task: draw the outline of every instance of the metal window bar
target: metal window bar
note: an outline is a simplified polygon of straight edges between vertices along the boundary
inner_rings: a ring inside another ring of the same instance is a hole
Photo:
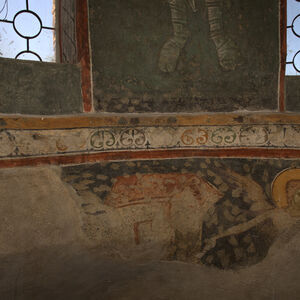
[[[15,31],[19,36],[25,39],[26,39],[26,46],[27,44],[26,50],[24,50],[18,53],[15,57],[15,59],[18,59],[20,55],[27,53],[36,56],[41,62],[42,60],[39,54],[35,52],[30,50],[30,40],[35,38],[40,35],[40,34],[43,29],[48,30],[55,30],[55,28],[53,27],[43,26],[42,20],[41,19],[38,14],[31,10],[30,11],[29,4],[29,0],[23,0],[26,1],[26,8],[27,9],[18,11],[14,16],[13,20],[8,20],[6,19],[8,11],[8,0],[6,0],[2,8],[1,9],[1,13],[5,8],[6,5],[6,15],[4,19],[0,19],[0,22],[10,23],[12,24]],[[39,22],[40,26],[38,33],[32,36],[27,36],[20,33],[17,29],[15,23],[17,17],[23,13],[27,13],[31,14],[36,17]]]

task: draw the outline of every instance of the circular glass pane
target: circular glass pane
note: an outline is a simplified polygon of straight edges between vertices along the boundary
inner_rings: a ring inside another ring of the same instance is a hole
[[[13,23],[14,28],[18,34],[24,38],[33,38],[37,36],[38,36],[42,29],[42,23],[39,17],[34,12],[28,11],[21,11],[16,14],[14,18]]]
[[[293,59],[293,65],[297,72],[300,72],[300,51],[298,51],[295,55]]]
[[[298,37],[300,37],[300,15],[299,15],[295,17],[292,24],[292,30],[294,34]]]
[[[31,52],[24,52],[26,51],[23,52],[16,57],[17,59],[26,60],[37,61],[41,61],[41,60],[38,55],[35,54]]]

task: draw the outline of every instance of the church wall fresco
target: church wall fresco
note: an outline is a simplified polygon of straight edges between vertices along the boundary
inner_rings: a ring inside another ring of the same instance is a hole
[[[0,176],[4,199],[3,204],[12,221],[8,220],[4,209],[3,247],[9,249],[6,254],[14,253],[22,241],[27,243],[20,251],[67,243],[72,248],[76,243],[85,249],[86,258],[90,256],[121,259],[122,263],[137,259],[142,262],[177,261],[227,270],[248,269],[264,260],[279,239],[283,245],[285,234],[300,232],[300,123],[298,114],[270,113],[278,105],[279,29],[278,1],[272,0],[143,0],[89,0],[89,16],[94,106],[96,114],[88,114],[92,109],[91,103],[85,101],[89,90],[80,89],[80,78],[83,87],[89,80],[79,72],[91,75],[85,65],[90,63],[88,54],[81,62],[81,66],[39,66],[36,70],[27,62],[18,62],[18,67],[4,59],[1,64],[8,67],[1,77],[16,80],[17,84],[7,85],[7,80],[2,81],[4,95],[0,100],[4,112],[36,114],[41,116],[0,115]],[[296,80],[287,85],[287,111],[299,110]],[[21,74],[31,74],[33,69],[38,72],[33,77],[20,78]],[[19,265],[12,286],[19,281]],[[223,276],[241,273],[222,271]],[[79,113],[84,110],[85,114],[66,116],[58,115]],[[89,52],[81,40],[82,51]],[[54,90],[53,81],[60,81]],[[84,13],[80,20],[88,21]],[[5,241],[13,241],[13,247]],[[42,114],[57,114],[48,117]],[[70,232],[69,239],[64,232]],[[84,260],[82,255],[75,258]]]
[[[62,180],[68,184],[77,195],[77,204],[81,211],[82,229],[92,246],[107,250],[111,255],[126,259],[134,258],[176,260],[213,266],[223,269],[244,267],[260,262],[267,254],[269,248],[286,226],[296,221],[299,216],[299,192],[300,160],[254,159],[220,159],[196,158],[194,159],[178,159],[97,163],[62,167]],[[281,207],[277,202],[281,195],[287,195],[290,202],[286,207]]]
[[[279,25],[278,1],[272,0],[263,1],[211,0],[168,0],[140,1],[136,0],[124,1],[102,1],[89,0],[94,94],[94,104],[96,111],[113,112],[184,112],[249,110],[276,109],[277,105],[278,73],[279,64],[278,29]]]

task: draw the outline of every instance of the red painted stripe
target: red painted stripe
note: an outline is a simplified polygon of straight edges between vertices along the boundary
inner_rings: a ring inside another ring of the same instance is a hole
[[[287,44],[286,39],[287,15],[286,0],[281,0],[280,3],[280,48],[281,46],[280,53],[280,58],[279,89],[279,111],[284,113],[285,109],[285,76],[286,60]]]
[[[75,155],[42,157],[28,158],[17,158],[0,160],[0,168],[7,168],[25,166],[35,166],[52,164],[53,165],[60,165],[75,164],[90,163],[104,161],[140,160],[150,159],[163,159],[197,157],[237,158],[279,158],[300,159],[300,149],[269,149],[247,148],[239,149],[210,149],[204,150],[188,149],[176,150],[128,151],[109,152]]]
[[[76,0],[76,30],[77,42],[78,60],[81,66],[81,82],[84,112],[92,112],[92,104],[91,81],[91,68],[90,57],[89,34],[88,11],[88,4],[87,0]]]

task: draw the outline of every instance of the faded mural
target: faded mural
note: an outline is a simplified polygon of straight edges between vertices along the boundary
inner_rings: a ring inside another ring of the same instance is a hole
[[[215,0],[164,0],[142,1],[138,0],[122,1],[99,1],[91,0],[90,5],[90,20],[95,107],[97,111],[120,112],[178,112],[201,111],[230,111],[242,109],[256,110],[265,109],[275,109],[277,105],[277,78],[279,58],[278,51],[278,2],[274,0],[261,1]]]
[[[82,228],[86,236],[94,245],[108,250],[111,255],[127,259],[136,256],[159,258],[165,260],[177,260],[200,264],[210,265],[225,269],[252,265],[262,260],[267,254],[269,248],[280,233],[300,216],[299,204],[300,184],[300,162],[284,160],[218,159],[202,159],[138,161],[119,162],[63,167],[62,179],[74,188],[78,196],[78,205],[82,213]],[[283,199],[284,195],[288,198],[286,205],[280,204],[278,199]]]

